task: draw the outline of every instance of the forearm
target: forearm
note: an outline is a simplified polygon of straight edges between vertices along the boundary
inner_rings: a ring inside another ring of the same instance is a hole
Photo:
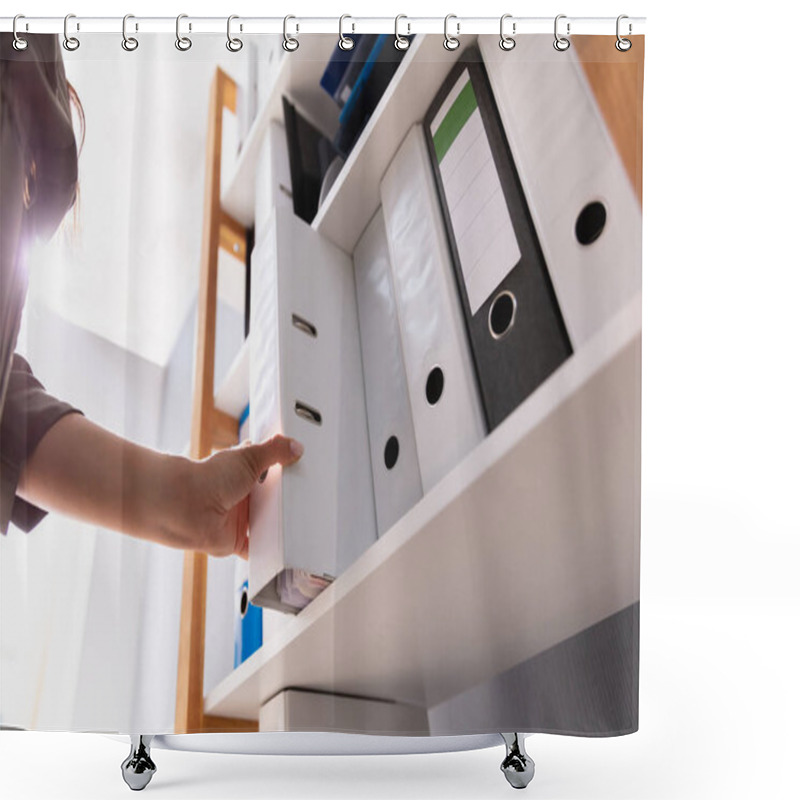
[[[188,459],[160,453],[140,446],[119,437],[78,414],[69,414],[58,421],[45,435],[24,467],[17,490],[24,499],[45,510],[59,512],[113,530],[179,548],[197,546],[178,519],[189,497],[186,485],[191,464]]]

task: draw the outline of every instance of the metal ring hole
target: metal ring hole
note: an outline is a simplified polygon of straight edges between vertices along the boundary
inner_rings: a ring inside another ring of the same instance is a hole
[[[25,39],[17,39],[15,38],[12,43],[15,50],[19,51],[23,51],[27,49],[28,45],[28,41]]]
[[[128,38],[122,40],[122,48],[129,52],[135,51],[139,45],[138,39],[134,38]]]
[[[443,43],[445,49],[449,51],[453,51],[457,49],[460,45],[460,39],[445,39]]]
[[[409,40],[404,37],[400,39],[396,38],[394,44],[395,48],[400,51],[404,51],[409,48],[410,44]]]
[[[570,40],[563,38],[554,40],[554,47],[557,51],[562,52],[566,51],[570,46]]]
[[[243,46],[243,41],[237,38],[229,39],[226,43],[226,48],[231,52],[239,52]]]
[[[182,37],[177,39],[176,40],[176,48],[181,51],[184,52],[190,49],[192,45],[192,40],[187,37]]]
[[[620,39],[615,42],[615,47],[621,52],[627,52],[632,48],[632,44],[631,40],[627,39]]]
[[[73,37],[64,40],[63,45],[66,50],[73,52],[80,46],[80,42],[77,38]]]
[[[297,50],[299,46],[299,40],[293,38],[288,39],[284,39],[283,44],[283,48],[288,52],[293,52]]]
[[[512,38],[505,38],[500,40],[500,48],[505,51],[513,50],[516,45],[516,40]]]
[[[514,294],[508,291],[503,291],[496,296],[492,302],[489,312],[488,321],[490,333],[494,339],[499,340],[503,338],[510,330],[514,325],[517,303]]]

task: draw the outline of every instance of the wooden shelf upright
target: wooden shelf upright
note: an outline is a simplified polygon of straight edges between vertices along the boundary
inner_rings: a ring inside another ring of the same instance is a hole
[[[218,257],[220,247],[244,263],[246,259],[246,233],[244,227],[221,209],[220,196],[223,111],[227,108],[235,114],[237,87],[235,81],[218,67],[211,84],[206,150],[202,240],[191,427],[190,458],[204,459],[215,449],[228,447],[238,441],[238,420],[216,408],[214,401],[214,383]],[[220,731],[257,731],[259,726],[251,720],[213,716],[204,713],[204,674],[207,553],[188,551],[184,554],[175,720],[175,734]]]

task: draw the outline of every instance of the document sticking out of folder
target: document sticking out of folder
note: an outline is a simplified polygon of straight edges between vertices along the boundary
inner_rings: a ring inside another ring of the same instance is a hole
[[[344,570],[377,538],[352,259],[284,207],[278,207],[253,251],[250,365],[251,438],[256,442],[280,432],[304,444],[303,458],[286,468],[271,467],[264,482],[256,486],[250,495],[250,528],[249,577],[253,603],[291,612]]]
[[[423,490],[427,492],[485,436],[483,416],[440,205],[422,126],[414,125],[395,155],[381,182],[380,190],[389,250],[401,343],[407,378],[413,424]]]
[[[423,495],[407,380],[400,338],[400,331],[383,210],[379,209],[365,230],[353,253],[361,346],[364,374],[372,472],[379,536],[388,529]]]
[[[532,392],[571,354],[572,350],[551,281],[496,110],[486,74],[476,49],[471,49],[451,72],[426,115],[424,127],[444,216],[488,428],[492,430]]]

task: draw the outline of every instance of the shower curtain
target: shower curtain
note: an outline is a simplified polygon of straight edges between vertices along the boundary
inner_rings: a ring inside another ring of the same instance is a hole
[[[143,34],[131,21],[125,33],[75,37],[27,34],[24,50],[0,35],[2,138],[2,525],[0,541],[0,725],[10,729],[170,733],[312,731],[431,737],[514,731],[610,737],[638,728],[640,478],[642,90],[644,37],[618,48],[616,36],[489,35],[375,34],[243,35]]]

